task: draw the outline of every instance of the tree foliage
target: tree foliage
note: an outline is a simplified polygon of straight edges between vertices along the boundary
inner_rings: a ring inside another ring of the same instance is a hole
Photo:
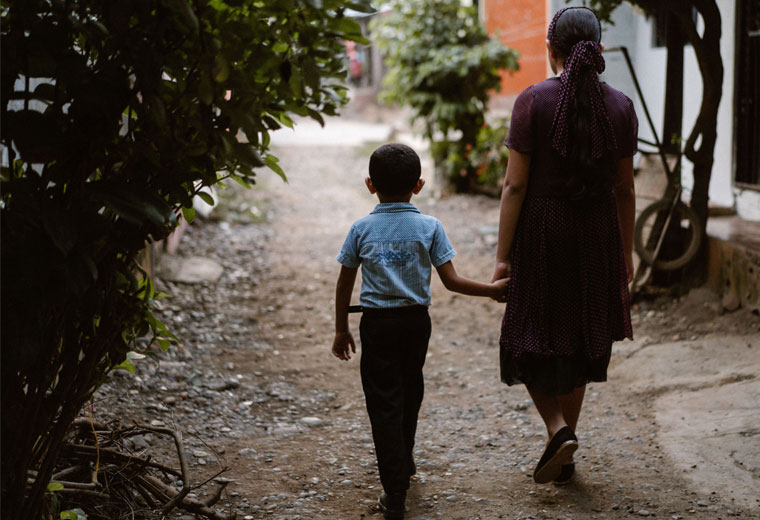
[[[502,69],[516,70],[518,54],[489,36],[478,20],[475,8],[463,6],[458,0],[395,0],[389,3],[390,11],[377,18],[372,27],[373,37],[383,53],[389,70],[384,79],[383,101],[410,106],[415,118],[424,121],[425,136],[433,145],[434,158],[440,163],[453,154],[464,159],[467,146],[475,147],[478,132],[484,124],[487,101],[491,92],[500,88],[500,73]],[[465,163],[447,172],[463,187],[477,177],[475,164]],[[457,130],[461,136],[458,140],[449,142],[449,138]],[[465,176],[459,175],[463,167]]]
[[[358,25],[343,14],[346,7],[371,12],[368,0],[57,0],[3,0],[2,5],[2,74],[0,78],[3,156],[2,175],[2,512],[4,518],[40,518],[44,493],[64,431],[111,368],[124,362],[128,352],[153,341],[165,348],[174,338],[151,313],[156,295],[149,277],[140,277],[134,258],[147,242],[165,238],[175,226],[180,209],[192,220],[192,197],[207,196],[202,189],[230,178],[249,186],[259,167],[268,167],[285,178],[276,157],[269,152],[269,132],[292,124],[292,115],[308,116],[322,122],[322,114],[333,114],[346,100],[343,39],[363,40]]]

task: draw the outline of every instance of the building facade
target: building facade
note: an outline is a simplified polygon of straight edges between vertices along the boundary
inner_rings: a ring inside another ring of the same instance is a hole
[[[719,106],[714,163],[709,192],[711,205],[734,208],[741,217],[750,220],[760,220],[760,2],[756,0],[715,0],[721,12],[722,35],[720,47],[724,70],[722,99]],[[614,25],[605,24],[602,39],[607,49],[627,47],[643,96],[637,94],[632,77],[620,51],[604,52],[608,68],[601,78],[630,96],[635,102],[640,121],[640,137],[652,141],[654,136],[645,118],[643,103],[647,106],[657,133],[661,139],[664,119],[667,50],[663,43],[662,24],[655,18],[624,2],[613,14]],[[503,43],[521,52],[520,71],[512,74],[505,73],[502,83],[501,101],[511,102],[522,89],[551,75],[545,48],[546,29],[553,14],[565,5],[583,5],[580,1],[481,0],[479,4],[481,17],[489,32],[497,35]],[[688,43],[684,50],[683,105],[682,136],[687,137],[695,123],[701,104],[703,83],[695,53]],[[693,184],[692,164],[684,158],[682,180],[687,196]],[[697,27],[701,30],[702,19],[697,16]]]

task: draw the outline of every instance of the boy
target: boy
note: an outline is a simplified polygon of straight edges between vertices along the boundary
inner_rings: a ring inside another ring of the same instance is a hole
[[[380,478],[385,492],[379,497],[379,505],[386,519],[403,519],[405,500],[410,478],[416,471],[412,456],[418,415],[423,396],[423,369],[431,330],[429,315],[431,265],[435,266],[446,288],[463,294],[498,297],[505,293],[508,279],[504,279],[491,283],[480,283],[458,275],[451,261],[455,254],[440,222],[433,217],[421,214],[410,201],[423,187],[419,157],[410,147],[400,144],[386,144],[375,150],[370,159],[369,177],[364,180],[370,193],[376,194],[380,202],[371,213],[353,224],[337,259],[342,265],[336,288],[336,332],[332,350],[334,356],[347,361],[356,348],[348,323],[348,309],[358,267],[362,265],[362,284],[360,300],[363,312],[360,327],[362,350],[360,372],[376,453]]]

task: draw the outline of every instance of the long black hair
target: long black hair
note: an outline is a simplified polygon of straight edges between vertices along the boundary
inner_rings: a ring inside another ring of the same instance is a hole
[[[615,137],[607,112],[598,76],[604,69],[604,60],[601,55],[600,43],[601,37],[601,25],[594,12],[587,8],[566,8],[556,14],[549,29],[548,40],[558,59],[564,60],[564,69],[561,76],[562,86],[560,97],[552,128],[553,147],[567,160],[566,174],[562,189],[570,198],[578,200],[589,200],[610,191],[611,170],[614,166],[611,151],[616,148]]]

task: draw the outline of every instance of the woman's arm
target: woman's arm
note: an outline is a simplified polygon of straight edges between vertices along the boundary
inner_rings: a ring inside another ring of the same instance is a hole
[[[526,193],[529,175],[531,156],[511,149],[501,199],[497,250],[495,271],[492,280],[508,277],[510,269],[509,262],[509,254],[512,244],[520,212]]]
[[[462,276],[457,273],[452,262],[453,261],[449,261],[436,268],[439,275],[445,287],[450,291],[473,296],[487,296],[496,299],[505,294],[508,281],[506,278],[487,283],[479,282]]]
[[[633,168],[633,157],[629,157],[618,160],[615,185],[613,191],[617,207],[618,218],[627,271],[628,282],[630,283],[633,278],[633,261],[632,257],[634,225],[635,219],[635,194]]]

